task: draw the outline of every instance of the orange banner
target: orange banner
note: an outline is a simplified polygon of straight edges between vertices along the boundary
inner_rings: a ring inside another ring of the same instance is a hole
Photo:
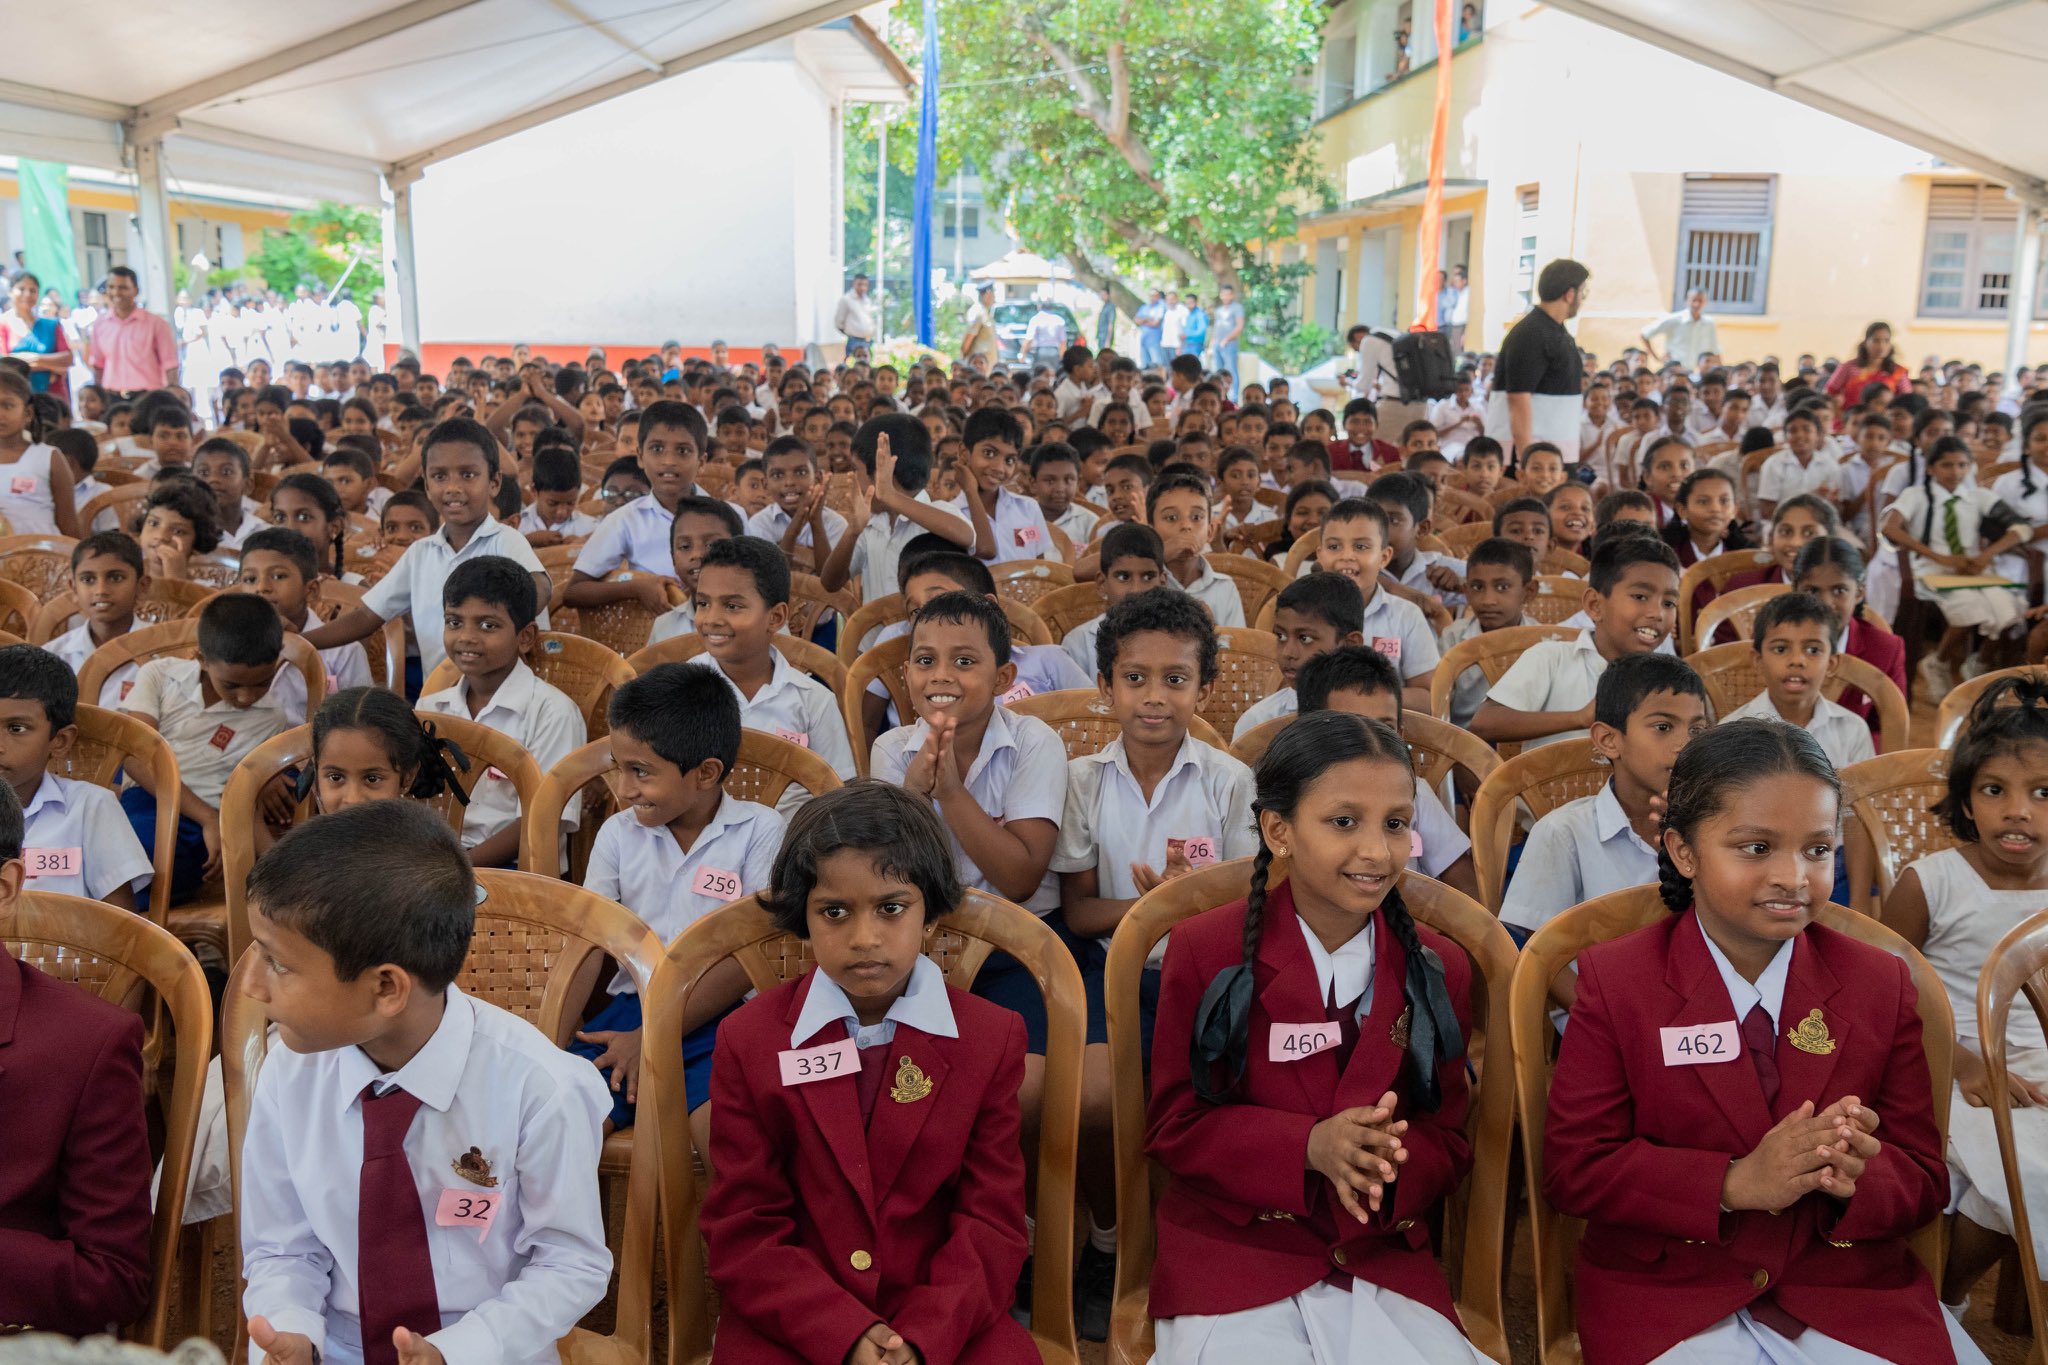
[[[1452,59],[1455,46],[1455,21],[1453,0],[1435,0],[1435,33],[1438,53],[1432,127],[1425,194],[1419,228],[1420,242],[1417,319],[1412,331],[1437,330],[1443,323],[1437,316],[1437,303],[1446,153],[1452,86]]]

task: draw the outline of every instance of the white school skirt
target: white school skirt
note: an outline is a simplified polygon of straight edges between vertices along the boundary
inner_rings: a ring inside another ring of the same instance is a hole
[[[1909,1365],[1857,1349],[1809,1328],[1794,1341],[1753,1320],[1745,1308],[1658,1356],[1650,1365]],[[1988,1365],[1988,1360],[1952,1315],[1941,1313],[1958,1365]]]
[[[1991,1109],[1968,1105],[1958,1088],[1952,1096],[1948,1157],[1951,1180],[1951,1208],[1982,1227],[2011,1236],[2015,1227]],[[2011,1119],[2038,1264],[2048,1264],[2048,1108],[2012,1108]],[[2048,1059],[2035,1052],[2008,1059],[2022,1074],[2034,1079],[2048,1071]]]
[[[1222,1315],[1185,1315],[1156,1321],[1155,1365],[1297,1365],[1489,1365],[1488,1358],[1472,1346],[1455,1324],[1431,1307],[1362,1279],[1348,1291],[1320,1282],[1291,1297],[1255,1308]]]

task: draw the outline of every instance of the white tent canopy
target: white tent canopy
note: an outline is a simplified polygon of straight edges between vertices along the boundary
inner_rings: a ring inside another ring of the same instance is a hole
[[[280,4],[265,0],[71,0],[61,5],[10,5],[6,46],[33,59],[8,64],[14,80],[0,81],[0,147],[20,155],[134,171],[146,251],[142,267],[145,295],[159,304],[169,301],[171,252],[166,178],[376,204],[389,192],[396,202],[401,294],[410,293],[406,189],[430,164],[764,43],[849,16],[874,0],[405,0],[331,0],[318,4]]]
[[[2048,202],[2048,0],[1549,0],[1554,6],[2001,180],[2023,207],[2012,298],[2032,299],[2041,258],[2041,227]],[[2028,309],[2014,307],[2007,367],[2024,362]],[[1711,128],[1713,110],[1694,111]]]

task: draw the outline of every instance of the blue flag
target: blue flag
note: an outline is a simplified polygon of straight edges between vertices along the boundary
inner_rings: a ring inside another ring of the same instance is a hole
[[[931,275],[931,230],[936,171],[936,140],[940,65],[936,5],[936,0],[923,0],[924,49],[921,73],[921,103],[913,209],[912,277],[915,332],[920,345],[933,345],[934,329]]]

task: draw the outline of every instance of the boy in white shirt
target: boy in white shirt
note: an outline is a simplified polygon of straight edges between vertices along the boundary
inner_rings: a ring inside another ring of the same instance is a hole
[[[1146,492],[1146,520],[1161,538],[1170,582],[1203,603],[1219,628],[1246,626],[1242,595],[1233,580],[1217,572],[1206,557],[1210,544],[1212,510],[1210,485],[1202,475],[1191,468],[1162,474]]]
[[[1428,711],[1430,687],[1440,654],[1436,639],[1419,607],[1386,591],[1382,577],[1392,556],[1387,513],[1379,503],[1363,498],[1345,498],[1330,509],[1318,534],[1315,568],[1343,575],[1357,584],[1364,599],[1362,635],[1364,642],[1390,658],[1405,679],[1405,704]]]
[[[5,775],[19,801],[25,821],[22,858],[24,890],[55,892],[98,899],[122,909],[136,910],[153,876],[151,859],[111,790],[47,773],[49,762],[62,758],[79,738],[75,723],[78,682],[68,667],[48,651],[27,644],[0,648],[0,731],[6,734]]]
[[[795,436],[783,436],[770,441],[761,459],[769,503],[747,520],[746,533],[780,546],[784,556],[790,556],[799,547],[808,547],[815,566],[844,535],[848,524],[843,516],[825,506],[825,487],[818,479],[814,453],[809,445]]]
[[[712,668],[693,663],[659,665],[615,691],[609,707],[610,738],[624,808],[606,820],[594,837],[584,886],[631,909],[666,943],[722,905],[767,889],[786,826],[777,812],[724,791],[741,743],[742,718],[736,690]],[[642,1002],[630,977],[621,970],[609,985],[610,1003],[589,1019],[568,1049],[609,1075],[614,1129],[633,1124],[642,1044]],[[686,1020],[682,1042],[685,1088],[700,1153],[708,1142],[710,1065],[720,1007],[699,1005]],[[696,993],[699,1001],[716,1001],[716,987]],[[742,974],[729,976],[737,995],[746,985]]]
[[[533,548],[541,548],[591,536],[597,530],[598,520],[579,510],[582,487],[582,469],[575,451],[565,446],[550,444],[536,449],[531,462],[532,503],[524,508],[515,527]]]
[[[1524,610],[1535,575],[1535,557],[1527,546],[1499,536],[1479,542],[1466,561],[1466,612],[1440,634],[1439,643],[1443,653],[1481,634],[1512,627],[1542,624]],[[1475,664],[1462,670],[1453,683],[1448,716],[1452,724],[1467,728],[1487,694],[1488,683],[1483,670]]]
[[[823,590],[834,593],[858,576],[864,604],[893,592],[902,548],[923,531],[934,532],[985,560],[995,558],[994,538],[949,509],[935,506],[925,489],[931,475],[932,445],[930,433],[921,421],[906,414],[891,413],[869,419],[856,434],[853,453],[867,479],[855,478],[859,485],[849,525],[818,570]]]
[[[1814,409],[1801,408],[1786,416],[1783,437],[1785,447],[1763,462],[1759,474],[1756,498],[1758,511],[1765,520],[1773,517],[1778,503],[1802,493],[1818,493],[1836,502],[1841,497],[1841,471],[1837,460],[1819,449],[1823,434],[1821,420]]]
[[[1167,582],[1163,544],[1155,531],[1139,522],[1113,528],[1103,538],[1099,558],[1101,573],[1095,584],[1104,602],[1105,613],[1126,598]],[[1105,616],[1099,615],[1071,629],[1059,644],[1086,676],[1095,677],[1098,666],[1096,640]]]
[[[698,570],[710,545],[744,534],[740,518],[730,505],[717,499],[692,496],[680,500],[670,528],[674,581],[681,587],[684,600],[676,607],[663,609],[650,626],[648,645],[696,632],[694,598]]]
[[[252,1360],[275,1365],[440,1365],[442,1361],[537,1365],[556,1360],[556,1344],[606,1292],[610,1275],[596,1175],[607,1098],[597,1073],[519,1018],[452,988],[469,950],[480,890],[456,839],[435,811],[398,799],[356,805],[294,828],[258,864],[249,881],[249,928],[264,966],[249,987],[278,1029],[254,1087],[241,1167],[241,1235]],[[374,849],[378,875],[350,875]]]
[[[1843,631],[1839,617],[1813,594],[1792,592],[1768,600],[1755,618],[1752,641],[1766,689],[1721,719],[1725,721],[1748,717],[1775,721],[1809,730],[1838,770],[1876,756],[1870,731],[1864,719],[1823,695],[1823,687],[1838,669],[1840,656],[1834,648]]]
[[[1233,742],[1270,720],[1295,714],[1297,706],[1296,687],[1299,670],[1314,658],[1346,645],[1363,645],[1364,601],[1355,582],[1340,574],[1318,571],[1290,583],[1276,599],[1273,625],[1283,686],[1253,704],[1240,715],[1232,735]]]
[[[317,554],[310,540],[296,531],[269,527],[250,536],[243,549],[237,580],[238,589],[260,596],[274,607],[285,629],[302,633],[322,624],[315,608],[319,592]],[[328,693],[373,683],[363,645],[353,642],[321,651]]]
[[[1005,408],[995,406],[980,408],[969,417],[962,435],[962,452],[959,464],[961,491],[950,506],[975,527],[977,557],[997,564],[1014,560],[1056,557],[1044,513],[1035,500],[1012,491],[1006,486],[1016,470],[1023,428]],[[983,555],[977,548],[985,536],[993,543],[993,553]]]
[[[248,536],[271,524],[256,515],[261,506],[245,493],[251,475],[248,452],[238,443],[224,437],[214,437],[202,443],[193,454],[191,473],[213,492],[221,548],[239,550]]]
[[[1030,453],[1030,471],[1033,494],[1047,524],[1062,531],[1076,547],[1087,545],[1091,537],[1098,515],[1076,500],[1079,489],[1081,462],[1079,454],[1067,442],[1053,441],[1036,446]],[[1041,557],[1055,558],[1050,549]]]
[[[530,576],[515,562],[495,555],[463,562],[445,584],[443,622],[449,658],[462,677],[455,686],[421,696],[417,708],[421,713],[456,715],[496,729],[529,751],[544,773],[587,741],[586,724],[575,701],[537,676],[521,657],[535,645],[537,604]],[[510,777],[489,768],[474,784],[464,816],[462,838],[475,866],[514,867],[520,847],[521,807]],[[565,827],[575,828],[577,804],[573,799],[563,813]]]
[[[74,548],[71,558],[72,590],[82,623],[51,639],[45,647],[76,672],[97,649],[137,628],[136,604],[149,581],[141,548],[134,538],[119,530],[91,534]],[[139,666],[131,662],[110,673],[93,704],[117,709],[132,687]]]

